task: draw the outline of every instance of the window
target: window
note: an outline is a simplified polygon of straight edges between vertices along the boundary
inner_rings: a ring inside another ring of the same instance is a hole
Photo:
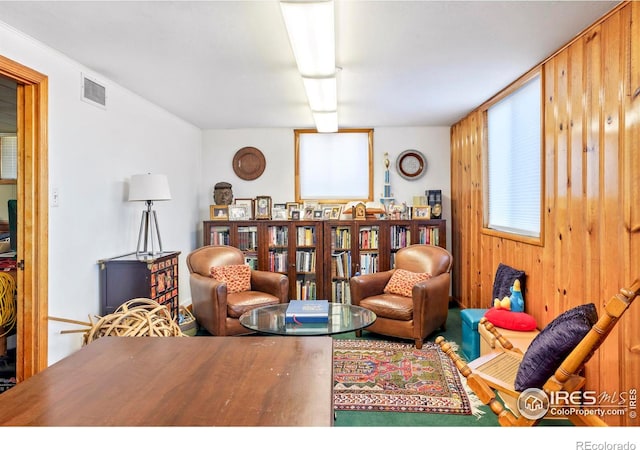
[[[17,177],[17,136],[14,134],[8,134],[0,133],[0,179],[15,180]]]
[[[539,73],[518,88],[489,107],[487,114],[488,143],[487,172],[485,187],[488,208],[485,206],[485,226],[489,229],[527,237],[539,238],[541,234],[541,177],[542,156],[541,139],[541,78]]]
[[[373,179],[372,170],[373,148],[373,129],[355,129],[353,130],[341,130],[336,133],[318,133],[313,130],[295,130],[295,196],[296,202],[303,202],[307,200],[322,202],[345,202],[354,200],[371,201],[373,197]]]

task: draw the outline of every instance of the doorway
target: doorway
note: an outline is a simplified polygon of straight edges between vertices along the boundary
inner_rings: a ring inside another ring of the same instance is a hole
[[[16,278],[17,294],[16,375],[17,381],[21,382],[47,367],[48,363],[48,327],[47,323],[48,301],[48,158],[47,135],[48,111],[48,77],[7,58],[0,56],[0,75],[13,80],[17,83],[17,168],[16,196],[18,201],[17,216],[17,267]]]

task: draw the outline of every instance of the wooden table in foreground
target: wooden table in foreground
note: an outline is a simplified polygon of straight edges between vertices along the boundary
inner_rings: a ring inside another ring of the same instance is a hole
[[[330,426],[334,423],[332,339],[328,337],[283,337],[243,336],[239,337],[103,337],[0,395],[0,425],[21,426]]]

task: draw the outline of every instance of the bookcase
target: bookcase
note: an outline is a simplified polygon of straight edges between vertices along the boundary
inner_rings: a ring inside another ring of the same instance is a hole
[[[388,270],[394,267],[396,252],[401,248],[417,243],[438,245],[446,248],[446,220],[419,220],[309,220],[299,221],[287,220],[203,221],[203,245],[230,245],[241,249],[245,255],[245,262],[255,269],[284,273],[289,277],[290,284],[289,299],[328,299],[333,302],[350,303],[349,278],[354,275]]]
[[[243,251],[246,263],[254,269],[283,273],[289,277],[289,298],[294,299],[324,299],[323,268],[322,260],[318,265],[318,255],[322,255],[323,235],[322,221],[258,220],[246,221],[204,221],[203,226],[203,245],[231,245]]]

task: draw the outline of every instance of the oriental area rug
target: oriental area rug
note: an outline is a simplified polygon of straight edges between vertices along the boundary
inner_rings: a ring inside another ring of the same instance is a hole
[[[442,350],[434,342],[425,342],[422,349],[418,350],[411,344],[400,343],[377,340],[347,340],[335,339],[333,355],[334,363],[334,406],[335,410],[358,411],[414,412],[468,415],[472,414],[472,405],[456,367]]]

